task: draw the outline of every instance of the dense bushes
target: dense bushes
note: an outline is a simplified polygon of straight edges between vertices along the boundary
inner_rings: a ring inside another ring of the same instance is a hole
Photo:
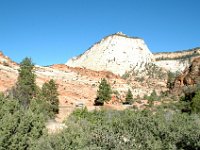
[[[192,112],[196,113],[200,113],[200,91],[198,91],[198,93],[197,91],[195,95],[192,99],[191,106]]]
[[[184,94],[180,99],[180,104],[182,108],[181,108],[183,112],[194,113],[200,114],[200,89],[199,85],[193,85],[195,86],[191,86],[185,87],[187,88],[183,91],[184,93]]]
[[[1,120],[0,127],[0,149],[4,150],[5,149],[13,150],[17,149],[26,150],[24,149],[29,149],[34,146],[36,141],[45,133],[44,126],[44,124],[45,118],[43,114],[38,114],[33,112],[30,108],[29,106],[29,109],[24,109],[20,103],[16,100],[6,98],[2,96],[0,98],[0,122]]]
[[[47,84],[46,82],[42,91],[36,84],[35,81],[36,77],[33,70],[34,66],[30,58],[25,58],[20,64],[19,74],[17,82],[15,86],[10,90],[5,97],[1,92],[0,95],[0,149],[3,150],[7,149],[12,150],[20,149],[18,150],[34,149],[38,140],[46,133],[45,126],[45,122],[48,120],[46,119],[54,117],[54,114],[58,113],[58,98],[57,87],[54,81],[50,80]]]
[[[59,134],[42,138],[38,144],[37,149],[95,149],[130,149],[153,150],[157,149],[161,150],[172,149],[200,149],[200,120],[199,116],[195,115],[191,115],[178,113],[173,111],[158,111],[155,113],[148,111],[139,111],[137,112],[132,110],[118,111],[104,111],[106,110],[99,111],[89,112],[85,109],[81,110],[77,110],[70,116],[66,122],[68,128],[64,130]]]

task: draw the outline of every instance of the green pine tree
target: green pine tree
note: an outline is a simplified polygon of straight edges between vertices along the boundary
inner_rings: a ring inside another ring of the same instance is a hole
[[[126,100],[125,103],[128,104],[132,104],[133,102],[133,97],[132,93],[130,89],[128,89],[128,92],[127,92],[125,100]]]
[[[20,64],[19,74],[18,79],[16,84],[15,97],[16,98],[17,98],[24,107],[25,108],[27,108],[29,106],[31,99],[35,96],[36,92],[36,85],[35,81],[36,77],[33,71],[34,67],[34,64],[33,64],[31,59],[26,57]]]
[[[154,104],[154,101],[160,101],[161,100],[160,95],[159,97],[154,89],[149,97],[148,95],[147,97],[148,103],[151,108]]]
[[[52,113],[53,113],[53,115],[58,113],[59,111],[59,100],[58,95],[59,95],[57,91],[57,86],[54,80],[52,78],[50,81],[43,84],[42,90],[42,94],[44,98],[49,104],[50,108],[49,106],[49,112]]]
[[[105,101],[106,102],[109,101],[111,99],[112,89],[111,91],[111,86],[107,82],[105,78],[104,77],[101,81],[101,82],[99,86],[99,88],[97,92],[97,98],[95,100],[95,105],[103,105]]]

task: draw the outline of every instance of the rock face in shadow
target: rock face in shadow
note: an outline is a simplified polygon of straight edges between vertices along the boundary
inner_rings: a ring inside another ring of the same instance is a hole
[[[197,57],[199,58],[195,58],[192,62],[191,65],[182,72],[175,80],[174,84],[174,88],[172,89],[172,93],[173,93],[177,95],[181,95],[183,91],[184,90],[188,88],[195,88],[200,82],[200,57]]]

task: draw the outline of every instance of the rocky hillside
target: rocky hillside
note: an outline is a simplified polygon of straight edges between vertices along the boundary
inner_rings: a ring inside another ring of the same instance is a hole
[[[145,67],[146,65],[150,64],[150,65],[154,64],[159,67],[172,72],[182,72],[185,68],[189,66],[193,58],[200,56],[200,48],[195,48],[193,49],[180,51],[159,53],[152,54],[145,43],[141,38],[134,37],[130,37],[120,32],[110,35],[104,38],[92,46],[84,53],[80,55],[69,60],[66,65],[73,67],[77,67],[89,69],[99,71],[110,71],[118,75],[123,75],[127,72],[132,71],[137,72],[144,73]]]
[[[7,56],[4,55],[2,51],[0,51],[0,64],[4,65],[5,66],[13,66],[13,67],[18,65]]]
[[[106,71],[110,71],[116,74],[123,75],[126,71],[135,70],[140,70],[144,68],[145,64],[147,64],[155,60],[152,54],[143,40],[139,38],[133,37],[129,37],[124,34],[120,32],[117,33],[104,38],[99,42],[95,44],[90,48],[83,54],[77,57],[75,57],[69,60],[66,64],[67,65],[73,67],[78,67],[85,68],[98,71],[102,70]]]
[[[155,52],[154,57],[156,61],[163,60],[173,60],[184,59],[191,58],[196,56],[200,56],[200,47],[197,47],[192,49],[179,51],[171,52],[156,53]]]
[[[102,78],[106,78],[110,84],[113,90],[112,99],[108,106],[114,108],[121,109],[123,106],[121,102],[125,100],[125,96],[129,88],[132,91],[134,98],[143,98],[144,95],[149,95],[154,90],[159,93],[167,90],[166,84],[167,82],[167,71],[172,71],[176,72],[178,70],[182,71],[190,63],[184,63],[187,61],[186,56],[191,56],[190,58],[196,57],[199,52],[198,50],[194,51],[183,52],[183,54],[180,52],[174,53],[168,53],[152,54],[142,39],[134,37],[129,37],[121,33],[117,33],[106,37],[91,47],[83,54],[66,62],[67,65],[61,64],[57,64],[47,67],[35,66],[34,70],[37,77],[36,81],[37,85],[41,87],[43,83],[51,79],[54,79],[58,85],[60,112],[57,119],[62,121],[64,117],[65,117],[80,104],[86,106],[89,110],[94,109],[93,103],[96,97],[96,93],[98,88],[99,82]],[[19,65],[11,60],[9,57],[5,56],[0,51],[0,92],[5,92],[15,85],[16,81],[17,81]],[[180,78],[176,80],[176,88],[179,82],[181,86],[186,81],[191,83],[196,82],[196,78],[190,75],[183,75],[191,71],[185,71]],[[194,65],[188,70],[196,70],[198,65],[198,59],[192,62]],[[183,59],[179,59],[174,56],[178,56]]]
[[[197,58],[196,58],[192,61],[191,65],[187,68],[175,79],[174,88],[172,90],[173,93],[179,95],[183,93],[183,91],[186,92],[188,92],[184,90],[195,90],[195,87],[196,89],[198,85],[199,87],[200,81],[200,57]]]
[[[193,60],[195,58],[200,56],[200,48],[198,47],[196,48],[195,48],[187,50],[173,52],[155,53],[154,55],[155,61],[156,59],[155,64],[160,67],[167,69],[165,70],[170,70],[172,72],[182,72],[185,68],[189,66]]]
[[[48,67],[36,66],[34,69],[37,79],[36,78],[37,85],[41,87],[43,83],[51,79],[55,80],[58,86],[59,98],[59,106],[60,112],[57,118],[58,121],[61,121],[71,112],[78,106],[83,104],[85,106],[90,110],[95,108],[93,104],[96,97],[96,93],[98,88],[99,82],[102,78],[106,78],[112,87],[113,93],[111,102],[108,104],[110,108],[120,109],[124,108],[121,102],[125,100],[125,96],[128,89],[132,91],[134,97],[142,97],[146,94],[150,94],[154,88],[157,92],[166,90],[166,81],[163,79],[152,79],[145,77],[141,77],[121,78],[121,76],[116,75],[108,71],[97,71],[76,67],[70,67],[63,64],[57,64]],[[16,81],[17,81],[19,65],[13,62],[7,57],[2,54],[0,57],[0,60],[8,62],[9,63],[0,63],[0,92],[5,92],[15,85]]]

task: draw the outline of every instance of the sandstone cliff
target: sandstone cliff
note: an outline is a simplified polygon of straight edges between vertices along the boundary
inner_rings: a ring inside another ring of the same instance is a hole
[[[186,50],[172,52],[168,52],[156,53],[155,52],[154,57],[157,61],[162,60],[172,60],[185,59],[193,57],[198,56],[200,55],[200,47],[197,47],[192,49]]]
[[[144,68],[145,65],[151,62],[155,59],[145,43],[143,39],[137,38],[129,37],[120,32],[106,37],[99,42],[94,45],[90,48],[83,54],[77,57],[71,59],[65,64],[72,67],[79,67],[99,71],[101,70],[110,71],[116,74],[123,75],[126,71],[135,70],[140,70]]]
[[[197,57],[199,58],[195,58],[192,62],[191,65],[182,72],[175,80],[174,84],[174,88],[172,90],[173,93],[178,95],[182,94],[183,90],[187,90],[189,87],[190,89],[191,90],[200,84],[200,57]]]
[[[172,72],[182,72],[186,67],[190,67],[189,66],[193,60],[194,59],[199,56],[200,56],[200,48],[198,47],[196,48],[195,48],[187,50],[171,52],[157,53],[154,54],[154,57],[156,61],[154,62],[156,65]]]

